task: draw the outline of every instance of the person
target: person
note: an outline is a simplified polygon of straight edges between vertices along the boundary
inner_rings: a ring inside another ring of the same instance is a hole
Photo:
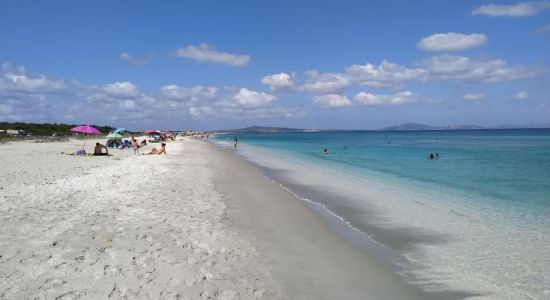
[[[145,139],[141,141],[139,145],[140,148],[146,146],[147,144],[147,143],[146,139]]]
[[[328,154],[328,150],[326,148],[323,150],[323,154],[326,154],[324,155]]]
[[[131,137],[131,142],[133,150],[133,154],[136,155],[140,154],[139,153],[139,146],[136,139],[133,137]]]
[[[234,147],[237,147],[238,143],[238,138],[236,135],[234,138]]]
[[[434,159],[434,155],[435,154],[431,153],[430,152],[429,159],[433,160]]]
[[[93,155],[96,156],[107,156],[108,154],[108,149],[105,145],[101,144],[98,141],[95,146]],[[103,154],[102,149],[105,149],[106,152],[104,153]]]
[[[161,147],[159,151],[155,146],[149,153],[144,154],[147,155],[156,155],[167,154],[166,151],[166,145],[165,143],[161,143]]]
[[[437,151],[435,154],[435,159],[438,159],[439,158],[439,154]]]

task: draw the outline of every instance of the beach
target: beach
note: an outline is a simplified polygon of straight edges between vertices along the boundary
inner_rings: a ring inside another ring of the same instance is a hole
[[[110,150],[112,156],[102,157],[74,156],[64,154],[79,148],[81,141],[36,143],[31,141],[2,144],[0,148],[3,157],[0,180],[0,298],[11,299],[125,299],[163,298],[170,299],[420,299],[429,297],[417,288],[409,285],[370,256],[335,235],[321,218],[288,191],[264,177],[253,165],[207,142],[186,139],[168,144],[166,156],[134,156],[127,150]]]

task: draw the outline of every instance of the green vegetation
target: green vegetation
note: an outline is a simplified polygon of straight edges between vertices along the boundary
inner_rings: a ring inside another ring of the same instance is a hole
[[[13,123],[5,122],[0,122],[0,130],[22,130],[29,134],[36,135],[50,135],[54,133],[61,134],[69,134],[71,133],[70,129],[79,125],[72,124],[46,123],[27,123],[17,122]],[[103,133],[107,133],[113,128],[109,126],[105,126],[89,125],[96,128]]]

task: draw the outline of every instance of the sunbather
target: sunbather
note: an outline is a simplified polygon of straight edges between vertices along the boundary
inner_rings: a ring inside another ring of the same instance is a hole
[[[94,156],[104,156],[108,155],[108,149],[105,145],[98,143],[96,143],[94,150]],[[106,152],[104,154],[102,150],[103,149],[105,149]]]
[[[149,153],[145,154],[147,155],[158,155],[165,154],[166,156],[166,145],[165,143],[161,143],[161,146],[159,151],[155,146]]]

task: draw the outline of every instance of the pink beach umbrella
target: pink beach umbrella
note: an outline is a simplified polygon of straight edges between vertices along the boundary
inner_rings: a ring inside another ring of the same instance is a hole
[[[84,133],[88,134],[97,135],[101,135],[102,133],[97,129],[93,127],[85,125],[81,125],[83,126],[78,126],[71,129],[72,132]],[[84,142],[83,147],[84,149],[85,143],[85,139]]]
[[[78,126],[71,129],[71,131],[76,132],[89,134],[96,135],[101,135],[102,133],[97,129],[93,127],[85,125],[81,125],[83,126]]]
[[[150,129],[143,132],[146,134],[150,134],[148,133],[157,132],[155,130]]]

